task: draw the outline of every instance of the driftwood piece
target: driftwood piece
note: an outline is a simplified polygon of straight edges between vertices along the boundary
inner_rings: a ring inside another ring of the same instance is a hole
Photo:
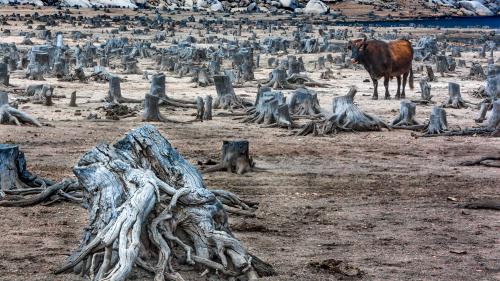
[[[155,280],[184,280],[174,266],[179,263],[181,252],[186,266],[183,270],[192,270],[192,265],[206,271],[207,277],[228,280],[229,278],[254,280],[261,276],[272,274],[272,268],[248,252],[230,230],[226,208],[236,208],[243,211],[253,211],[251,207],[230,192],[218,190],[212,191],[207,189],[199,172],[185,160],[159,132],[154,126],[146,125],[132,131],[114,145],[101,144],[85,154],[74,168],[74,172],[85,191],[84,201],[89,205],[89,225],[83,229],[84,233],[81,244],[56,273],[61,273],[73,269],[82,275],[92,276],[94,280],[125,280],[131,273],[135,265],[152,270]],[[264,267],[269,270],[261,271]]]
[[[249,142],[245,140],[238,141],[223,141],[221,156],[221,163],[209,168],[203,170],[203,173],[207,173],[219,171],[228,171],[234,173],[243,174],[252,170],[255,165],[252,159],[249,155]]]

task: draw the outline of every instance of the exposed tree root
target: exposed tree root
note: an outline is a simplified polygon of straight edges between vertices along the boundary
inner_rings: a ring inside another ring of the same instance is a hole
[[[500,167],[500,163],[494,162],[496,161],[500,161],[500,156],[487,156],[476,159],[478,160],[466,161],[459,164],[462,166],[468,166],[481,165],[489,167]]]
[[[89,205],[89,225],[85,228],[82,242],[79,248],[56,273],[61,273],[72,269],[95,280],[125,280],[136,265],[154,274],[154,280],[184,280],[174,267],[182,251],[186,264],[197,265],[203,273],[219,280],[254,280],[261,276],[273,273],[269,266],[251,255],[233,235],[229,229],[226,208],[249,212],[253,208],[230,192],[222,191],[211,191],[206,188],[198,171],[187,162],[153,126],[146,125],[131,132],[113,146],[103,144],[96,147],[84,155],[74,169],[76,175],[85,191],[84,201]]]
[[[462,206],[462,208],[471,209],[479,209],[496,210],[500,210],[500,202],[496,201],[488,200],[481,200],[483,201],[471,202],[473,203],[468,203]]]

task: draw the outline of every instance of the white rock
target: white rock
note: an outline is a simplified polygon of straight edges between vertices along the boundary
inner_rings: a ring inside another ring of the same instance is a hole
[[[282,7],[293,9],[297,8],[298,6],[298,1],[296,0],[279,0],[280,3]]]
[[[37,6],[44,6],[44,5],[43,1],[39,0],[0,0],[0,4],[8,4],[12,3],[17,4],[33,4]]]
[[[309,0],[309,1],[304,9],[304,13],[309,14],[325,14],[329,12],[329,8],[326,4],[319,0]]]
[[[459,3],[462,7],[466,9],[474,12],[479,16],[490,16],[494,15],[492,11],[491,11],[486,7],[484,5],[477,1],[459,1]]]

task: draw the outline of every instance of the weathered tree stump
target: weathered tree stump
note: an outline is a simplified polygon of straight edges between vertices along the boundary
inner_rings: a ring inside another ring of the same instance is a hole
[[[19,125],[24,124],[31,124],[38,127],[42,126],[40,122],[31,116],[10,106],[8,103],[8,94],[5,92],[0,92],[0,124],[9,124],[21,126]]]
[[[470,77],[468,78],[481,80],[486,79],[486,76],[482,67],[480,63],[476,62],[473,62],[470,71],[469,76]]]
[[[6,86],[9,86],[9,73],[8,64],[4,63],[0,63],[0,84],[2,84]]]
[[[270,87],[273,89],[294,89],[298,88],[296,86],[289,83],[288,84],[286,69],[282,66],[280,66],[271,71],[270,78],[270,80],[264,85]]]
[[[448,125],[446,116],[446,112],[443,108],[439,107],[433,107],[428,123],[424,129],[425,134],[428,135],[438,135],[448,131]]]
[[[239,141],[223,141],[221,163],[214,166],[206,169],[201,172],[206,173],[220,171],[228,171],[233,173],[242,174],[252,171],[252,169],[255,165],[252,159],[249,155],[249,142],[245,140]]]
[[[207,71],[207,69],[203,67],[197,69],[196,73],[193,78],[193,82],[197,83],[197,85],[202,87],[206,87],[212,84],[213,83],[209,77]]]
[[[304,88],[300,88],[290,94],[287,99],[287,103],[289,107],[290,112],[292,115],[305,116],[318,116],[321,112],[319,102],[316,93],[308,90]]]
[[[55,273],[63,273],[73,268],[83,275],[93,276],[95,280],[125,280],[137,264],[155,274],[155,280],[183,280],[180,274],[172,265],[181,258],[187,266],[193,265],[205,270],[208,278],[218,278],[224,280],[231,278],[251,280],[274,273],[271,267],[249,253],[230,231],[226,209],[235,209],[241,211],[252,212],[252,208],[233,194],[227,191],[207,189],[199,172],[185,160],[159,132],[154,126],[145,125],[128,133],[125,137],[114,145],[101,144],[85,154],[74,168],[74,172],[85,191],[84,199],[88,205],[90,222],[84,229],[83,239],[80,246],[62,267]]]
[[[120,79],[118,76],[110,74],[109,77],[109,85],[108,96],[106,100],[109,102],[116,103],[140,103],[143,101],[123,97],[121,93]]]
[[[269,127],[279,127],[292,128],[295,126],[291,118],[288,105],[285,103],[285,99],[282,92],[271,91],[270,87],[259,87],[259,88],[254,106],[246,112],[250,115],[242,121],[245,122],[250,122],[259,124],[263,124]]]
[[[496,130],[496,131],[500,130],[500,100],[497,100],[493,102],[492,110],[489,117],[488,122],[487,128],[492,130]]]
[[[151,76],[150,89],[150,94],[153,95],[157,96],[161,99],[165,99],[167,98],[166,93],[166,89],[165,84],[166,78],[164,74],[162,73],[156,73]]]
[[[20,151],[18,145],[4,144],[0,144],[0,206],[5,207],[20,207],[29,206],[41,203],[52,203],[61,200],[67,200],[73,202],[77,202],[81,203],[81,199],[75,196],[80,196],[79,191],[79,186],[77,182],[73,180],[64,180],[60,183],[56,183],[51,180],[42,178],[29,172],[26,167],[26,160],[23,152]]]
[[[196,120],[201,121],[202,123],[203,119],[205,107],[204,109],[204,103],[202,98],[198,96],[196,99]]]
[[[74,91],[71,93],[69,106],[72,107],[77,107],[76,99],[77,99],[76,91]]]
[[[307,135],[311,134],[316,135],[322,135],[335,134],[339,131],[380,131],[383,127],[390,129],[380,118],[366,113],[359,109],[354,103],[354,97],[357,91],[356,87],[352,86],[347,95],[334,98],[332,102],[332,110],[333,114],[329,117],[321,121],[312,121],[301,128],[296,134],[299,135]]]
[[[426,70],[427,76],[429,82],[436,81],[436,77],[435,76],[431,65],[427,65],[425,66]]]
[[[420,130],[425,126],[415,119],[416,111],[416,104],[410,101],[406,100],[402,100],[400,103],[400,111],[399,116],[394,119],[389,125],[393,128],[400,129]]]
[[[458,109],[461,108],[465,108],[467,107],[466,102],[462,99],[460,91],[460,85],[456,83],[452,82],[449,82],[449,88],[448,86],[449,92],[449,97],[447,101],[444,106],[445,107],[449,107]]]
[[[481,101],[480,108],[478,114],[478,115],[474,120],[478,123],[482,123],[485,119],[486,121],[486,116],[487,112],[491,105],[491,102],[487,99],[482,102]]]
[[[215,88],[216,86],[217,97],[214,103],[214,108],[232,109],[240,109],[245,108],[250,105],[249,103],[236,95],[233,87],[228,76],[226,75],[215,75],[214,78]]]
[[[424,101],[430,101],[432,97],[431,92],[431,87],[428,82],[427,79],[423,78],[425,79],[421,79],[419,83],[420,84],[421,92],[421,99]]]
[[[143,121],[159,122],[163,122],[167,120],[161,116],[159,109],[159,97],[155,95],[147,94],[145,95],[144,106]]]
[[[436,71],[442,75],[440,76],[444,76],[444,72],[445,73],[449,71],[449,67],[448,62],[446,56],[445,56],[440,55],[436,56]]]
[[[212,120],[212,97],[211,95],[207,95],[205,98],[204,103],[204,109],[203,120]]]

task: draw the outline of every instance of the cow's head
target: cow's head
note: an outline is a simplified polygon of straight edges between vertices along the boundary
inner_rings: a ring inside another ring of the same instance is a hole
[[[358,39],[351,41],[348,42],[348,49],[351,50],[351,61],[354,65],[355,64],[359,63],[362,59],[367,45],[366,41],[366,37],[362,39]]]

